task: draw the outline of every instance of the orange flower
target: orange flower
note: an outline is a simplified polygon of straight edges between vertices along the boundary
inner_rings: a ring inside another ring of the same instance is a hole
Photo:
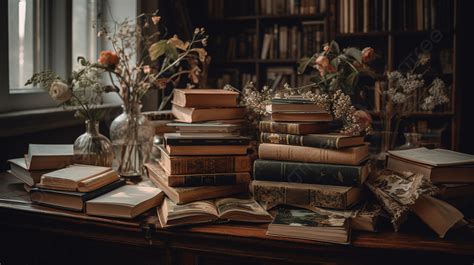
[[[98,60],[98,62],[102,65],[107,66],[105,67],[110,67],[114,68],[119,62],[119,58],[116,53],[108,50],[106,51],[101,51],[100,56]]]
[[[368,63],[372,61],[375,57],[375,53],[373,48],[369,47],[365,47],[361,52],[362,60],[363,63]]]
[[[358,119],[358,121],[360,124],[364,129],[370,127],[372,123],[372,119],[371,115],[367,112],[362,110],[358,110],[354,112],[354,116]]]

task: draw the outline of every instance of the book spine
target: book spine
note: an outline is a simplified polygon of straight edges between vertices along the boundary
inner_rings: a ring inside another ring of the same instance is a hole
[[[350,148],[339,150],[324,149],[320,148],[296,146],[275,144],[264,144],[259,145],[259,159],[271,160],[294,161],[298,162],[321,163],[351,165],[357,165],[361,162],[356,153],[358,152],[362,152],[362,150],[356,150],[356,148]],[[364,152],[368,154],[368,148],[366,144]]]
[[[247,145],[250,143],[249,139],[201,139],[195,138],[197,139],[166,139],[166,143],[167,145],[176,146],[181,146],[200,145]]]
[[[239,172],[249,172],[251,169],[251,162],[249,157],[245,156],[216,156],[214,157],[173,157],[170,162],[170,166],[169,170],[171,175],[192,174],[205,174],[216,173]]]
[[[286,183],[267,181],[252,181],[251,189],[255,200],[261,204],[267,209],[280,204],[285,204],[303,207],[308,206],[312,206],[336,209],[346,209],[351,206],[348,202],[347,197],[347,190],[341,191],[326,188],[331,186],[319,185]]]
[[[250,173],[224,173],[222,174],[213,174],[179,175],[170,175],[168,178],[168,183],[170,187],[188,187],[211,186],[217,186],[250,183]]]
[[[296,134],[300,134],[300,124],[284,123],[279,123],[268,121],[261,121],[260,124],[259,129],[261,132],[280,133]]]
[[[349,186],[356,187],[362,184],[362,166],[346,166],[326,164],[304,163],[267,160],[256,160],[254,164],[254,172],[253,176],[255,180],[301,183],[330,185],[341,186]]]
[[[338,143],[338,138],[332,138],[326,137],[319,135],[297,135],[289,134],[267,133],[260,133],[260,141],[263,143],[270,143],[277,144],[294,145],[301,146],[314,147],[326,149],[335,149],[339,148]]]

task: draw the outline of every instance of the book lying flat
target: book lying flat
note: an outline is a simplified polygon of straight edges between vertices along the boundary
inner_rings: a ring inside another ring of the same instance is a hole
[[[282,103],[272,102],[272,104],[271,105],[267,105],[266,108],[267,112],[271,113],[288,112],[286,113],[297,112],[322,112],[326,110],[320,105],[312,103],[312,102],[300,104],[296,103]]]
[[[420,163],[413,161],[408,160],[400,157],[394,156],[390,154],[387,159],[387,169],[402,173],[408,171],[414,173],[419,173],[423,175],[433,183],[474,183],[474,164],[459,165],[447,166],[434,166]]]
[[[466,154],[444,149],[429,149],[422,147],[423,148],[418,148],[406,150],[395,150],[387,151],[390,155],[401,158],[406,160],[428,165],[436,167],[437,166],[450,166],[461,165],[474,164],[474,155]]]
[[[190,187],[170,187],[167,180],[165,171],[157,164],[148,163],[144,165],[148,176],[154,185],[163,190],[166,195],[174,202],[178,204],[182,204],[190,202],[228,196],[248,191],[249,183],[232,185],[212,186]]]
[[[228,120],[243,119],[245,115],[245,108],[240,107],[222,108],[195,108],[181,107],[173,104],[172,108],[172,112],[179,122],[185,122],[190,123],[207,121],[218,120]]]
[[[212,186],[232,185],[237,184],[248,184],[251,180],[251,176],[249,172],[231,173],[225,173],[203,174],[193,174],[173,175],[169,175],[165,171],[169,187],[189,187]]]
[[[73,163],[73,145],[47,144],[30,144],[28,150],[28,154],[25,155],[25,159],[26,165],[29,170],[35,170],[56,169],[65,167]]]
[[[92,191],[106,185],[116,181],[119,179],[118,173],[109,167],[105,167],[84,165],[71,165],[69,167],[44,174],[41,178],[41,182],[37,185],[43,188],[60,190],[85,192]]]
[[[277,160],[301,162],[316,163],[338,164],[347,165],[359,165],[368,158],[369,153],[367,144],[359,146],[342,149],[327,149],[312,147],[272,144],[264,143],[259,145],[259,149],[258,151],[260,159],[271,160]]]
[[[173,99],[173,103],[182,107],[233,107],[237,106],[237,98],[239,94],[237,92],[221,89],[174,89]]]
[[[326,242],[344,244],[349,244],[350,240],[350,228],[346,218],[332,215],[327,215],[303,209],[283,208],[278,208],[278,212],[273,222],[268,226],[267,235],[304,239]]]
[[[239,172],[250,172],[252,167],[250,157],[242,155],[230,156],[195,156],[170,156],[166,149],[160,146],[158,146],[160,153],[159,163],[167,173],[171,175],[194,174],[207,174],[216,173]]]
[[[167,152],[171,155],[182,156],[205,155],[247,155],[248,145],[190,145],[186,146],[176,145],[166,145]]]
[[[123,186],[86,202],[86,213],[90,215],[109,217],[126,218],[131,219],[152,208],[161,204],[164,198],[164,194],[159,188],[134,185],[125,185]]]
[[[111,191],[121,186],[125,185],[125,180],[121,179],[90,192],[76,192],[66,191],[52,190],[40,188],[30,188],[30,197],[33,202],[53,207],[76,211],[83,211],[85,204],[85,202],[99,196]]]
[[[161,207],[157,210],[161,226],[166,227],[178,226],[192,224],[207,223],[219,220],[225,220],[245,222],[272,222],[272,217],[254,200],[250,198],[221,198],[213,200],[208,200],[198,201],[180,205],[175,204],[172,200],[166,197]]]
[[[265,160],[257,159],[254,164],[254,172],[253,176],[255,180],[302,183],[344,186],[352,186],[357,187],[362,185],[368,177],[369,171],[369,162],[358,166],[311,163],[291,162],[287,161]]]
[[[295,122],[299,121],[304,122],[313,122],[330,121],[334,120],[331,114],[327,112],[279,112],[277,113],[272,113],[270,118],[274,121],[291,122]]]
[[[164,134],[165,144],[175,146],[190,146],[197,145],[195,146],[204,145],[210,146],[219,145],[250,145],[250,138],[242,136],[235,136],[213,137],[207,137],[202,135],[196,136],[188,136],[180,135],[176,133],[168,133]]]
[[[334,134],[318,134],[296,135],[289,134],[269,133],[260,133],[260,143],[266,143],[281,144],[303,146],[314,147],[326,149],[338,149],[355,146],[362,145],[364,144],[364,136],[352,136],[340,134],[332,133]]]
[[[51,171],[53,170],[29,170],[26,164],[24,156],[23,158],[10,159],[8,161],[10,165],[11,171],[13,175],[29,186],[35,186],[35,184],[39,183],[42,175]]]
[[[260,121],[259,128],[260,132],[273,133],[278,133],[299,135],[325,133],[329,133],[330,129],[330,125],[329,122],[323,122],[303,123],[299,123],[267,121]]]

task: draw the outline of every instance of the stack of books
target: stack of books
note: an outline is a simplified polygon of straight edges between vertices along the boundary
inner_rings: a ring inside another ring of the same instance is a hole
[[[389,151],[389,155],[387,159],[387,169],[397,172],[402,172],[407,171],[421,174],[426,178],[439,187],[440,191],[439,197],[447,201],[460,208],[468,208],[464,206],[472,206],[474,199],[474,156],[444,149],[428,149],[423,147],[414,149]]]
[[[369,174],[369,167],[366,161],[368,156],[368,148],[362,136],[349,136],[330,132],[331,114],[318,105],[306,99],[297,97],[288,99],[274,99],[268,109],[271,113],[271,121],[261,121],[260,126],[260,132],[259,159],[255,161],[252,188],[255,199],[268,209],[280,204],[285,204],[303,207],[318,207],[341,210],[345,210],[355,205],[360,201],[361,193],[361,187]]]
[[[29,191],[38,183],[39,183],[42,175],[51,171],[65,167],[73,163],[73,145],[49,144],[30,144],[27,153],[22,157],[8,160],[10,167],[10,173],[23,182],[26,190]]]
[[[219,89],[176,89],[174,93],[172,112],[177,119],[171,126],[176,127],[178,132],[164,135],[165,141],[164,146],[159,146],[161,156],[156,163],[150,163],[145,165],[151,181],[166,193],[170,200],[177,204],[181,204],[196,201],[221,197],[248,191],[248,187],[250,180],[251,163],[247,152],[250,142],[249,138],[240,136],[240,126],[245,113],[243,108],[238,107],[237,102],[238,93]]]

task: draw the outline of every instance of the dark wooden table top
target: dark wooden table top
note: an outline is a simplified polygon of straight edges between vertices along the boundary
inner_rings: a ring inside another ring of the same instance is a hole
[[[136,245],[153,245],[162,246],[171,245],[176,248],[200,251],[219,251],[223,253],[258,256],[267,251],[270,256],[287,255],[292,251],[310,254],[316,251],[332,253],[336,255],[340,253],[392,253],[396,251],[410,253],[424,253],[430,255],[450,255],[474,258],[474,232],[466,228],[449,231],[444,239],[438,238],[434,232],[417,220],[404,224],[400,232],[393,232],[390,226],[383,226],[377,233],[353,231],[351,245],[341,245],[329,244],[313,241],[266,236],[267,224],[248,224],[234,223],[203,225],[169,229],[146,229],[155,218],[152,210],[145,216],[132,221],[88,216],[82,213],[78,213],[32,204],[22,184],[12,176],[4,172],[0,176],[0,223],[13,226],[34,228],[39,227],[46,231],[66,233],[79,236],[88,236],[98,238],[106,234],[107,240]],[[84,235],[80,229],[87,229],[88,233]]]

